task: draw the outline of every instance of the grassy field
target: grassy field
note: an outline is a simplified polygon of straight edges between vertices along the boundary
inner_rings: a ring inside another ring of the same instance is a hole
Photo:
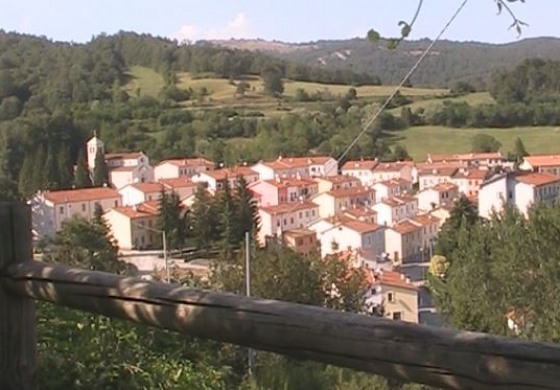
[[[149,68],[138,66],[132,66],[127,73],[130,78],[129,82],[125,85],[124,89],[132,96],[136,96],[138,90],[141,96],[149,95],[152,96],[157,97],[164,83],[161,75],[155,71]]]
[[[520,136],[529,153],[560,153],[560,127],[520,127],[508,129],[454,129],[445,127],[427,126],[420,127],[413,127],[402,131],[394,132],[395,142],[405,145],[411,157],[418,161],[425,160],[428,153],[449,153],[470,152],[471,142],[472,137],[479,133],[489,134],[499,140],[503,145],[501,150],[504,154],[512,150],[515,139]]]

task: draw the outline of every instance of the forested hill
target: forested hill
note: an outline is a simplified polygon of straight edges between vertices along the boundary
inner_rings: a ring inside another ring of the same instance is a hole
[[[256,50],[274,55],[280,58],[315,66],[319,65],[329,69],[350,69],[357,72],[369,72],[379,77],[383,84],[394,84],[403,77],[423,50],[429,45],[430,40],[405,41],[395,50],[388,50],[384,42],[372,43],[364,39],[322,41],[300,44],[292,44],[259,40],[246,40],[212,41],[216,45]],[[502,45],[495,45],[486,43],[442,41],[438,43],[429,57],[412,78],[412,84],[422,86],[447,87],[458,81],[467,81],[481,89],[484,82],[488,81],[496,71],[510,70],[527,58],[560,59],[560,39],[552,38],[533,38]]]

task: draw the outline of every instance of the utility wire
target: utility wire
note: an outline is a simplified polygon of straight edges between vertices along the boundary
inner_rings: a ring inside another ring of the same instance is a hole
[[[346,149],[337,160],[339,165],[363,135],[368,131],[370,126],[377,120],[380,115],[387,107],[392,100],[400,91],[409,78],[411,77],[443,35],[459,15],[468,2],[468,0],[464,0],[437,36],[424,51],[413,66],[398,85],[396,86],[391,94],[377,111],[364,126],[362,129]]]

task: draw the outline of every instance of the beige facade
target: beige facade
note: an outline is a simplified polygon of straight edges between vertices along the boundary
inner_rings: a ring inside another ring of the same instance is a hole
[[[161,244],[161,234],[157,232],[156,226],[157,220],[157,207],[142,204],[136,206],[120,207],[114,208],[108,211],[104,214],[104,218],[110,228],[119,248],[124,250],[152,248]]]
[[[319,206],[320,214],[322,218],[327,218],[339,215],[349,209],[372,205],[374,202],[376,191],[362,187],[355,187],[346,189],[334,190],[325,193],[321,193],[312,198],[311,201]]]
[[[208,160],[201,158],[193,158],[191,159],[172,159],[163,161],[156,165],[154,169],[154,177],[156,181],[163,179],[173,179],[183,177],[190,178],[199,173],[206,172],[214,169],[214,163]]]

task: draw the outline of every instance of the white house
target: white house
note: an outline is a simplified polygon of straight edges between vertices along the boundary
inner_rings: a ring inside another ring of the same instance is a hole
[[[423,247],[422,226],[414,223],[407,219],[396,224],[386,229],[385,234],[385,244],[387,252],[395,264],[403,263],[407,263],[414,260],[419,260]]]
[[[162,190],[164,190],[164,186],[160,183],[152,182],[143,183],[131,184],[127,185],[120,189],[118,191],[122,199],[123,206],[131,206],[154,200],[159,200]]]
[[[373,188],[376,193],[376,202],[380,202],[385,199],[394,197],[403,194],[410,194],[412,191],[413,185],[412,181],[405,180],[405,179],[398,178],[384,181],[373,184]]]
[[[271,180],[277,177],[282,178],[287,178],[299,176],[304,177],[338,176],[338,162],[334,158],[326,156],[300,157],[280,157],[276,160],[270,161],[262,161],[251,167],[254,171],[258,173],[261,180]]]
[[[90,188],[71,190],[44,192],[40,192],[31,199],[33,233],[36,238],[40,238],[46,236],[51,236],[61,229],[63,222],[74,216],[80,216],[88,220],[92,220],[94,216],[96,205],[99,205],[103,210],[107,210],[111,208],[121,206],[121,198],[118,192],[110,188],[102,187],[100,188]]]
[[[377,160],[363,160],[359,161],[349,161],[344,164],[341,170],[343,175],[351,175],[361,180],[363,186],[371,186],[375,183],[395,179],[403,179],[412,182],[416,182],[416,170],[413,162],[406,161],[398,162],[380,162]]]
[[[265,245],[268,239],[280,237],[284,231],[303,228],[307,227],[319,219],[319,207],[315,204],[308,201],[294,203],[287,203],[274,206],[259,207],[259,215],[261,224],[258,235],[259,245]]]
[[[522,214],[527,215],[529,209],[532,204],[542,202],[551,203],[559,198],[560,190],[560,177],[547,173],[525,172],[518,172],[499,175],[485,182],[480,189],[478,202],[479,215],[485,218],[489,218],[493,212],[501,212],[506,204],[515,206]]]
[[[320,209],[321,218],[326,218],[336,216],[348,209],[357,208],[365,206],[369,206],[374,203],[375,195],[375,191],[361,186],[359,187],[352,187],[344,189],[332,190],[328,192],[320,193],[311,198],[311,201],[318,205]]]
[[[159,214],[156,202],[149,202],[133,206],[119,207],[113,208],[105,212],[103,216],[109,227],[113,236],[115,239],[119,248],[125,250],[151,248],[161,243],[161,235],[157,231],[156,227],[158,214]]]
[[[508,164],[507,158],[503,156],[500,152],[492,152],[488,153],[476,153],[454,154],[446,154],[436,155],[429,154],[427,160],[430,163],[456,163],[466,167],[470,167],[474,166],[487,168],[493,168],[499,166],[503,166]]]
[[[406,195],[401,195],[401,196],[385,199],[382,201],[373,205],[372,209],[377,213],[377,220],[380,225],[391,226],[405,219],[414,217],[418,212],[418,200],[414,196]]]
[[[203,172],[194,175],[191,179],[194,183],[205,183],[209,191],[214,192],[224,188],[227,182],[230,188],[234,188],[237,182],[239,176],[243,176],[248,184],[255,182],[259,180],[259,174],[250,168],[248,167],[234,167],[228,168]]]
[[[323,219],[311,225],[309,229],[315,231],[321,246],[321,255],[324,256],[341,251],[354,250],[359,250],[362,257],[373,261],[385,251],[385,240],[384,227],[379,225],[344,218],[340,219]]]
[[[451,183],[439,183],[432,187],[426,188],[417,193],[416,197],[418,200],[418,209],[424,211],[430,211],[438,207],[452,204],[459,196],[458,187]]]
[[[152,167],[145,162],[142,163],[134,166],[123,166],[112,169],[109,172],[109,182],[117,189],[123,188],[127,185],[134,183],[141,183],[153,181],[154,175]]]
[[[426,188],[432,187],[438,184],[443,183],[451,183],[455,174],[459,172],[460,168],[456,166],[447,166],[435,165],[438,167],[432,167],[425,165],[421,168],[418,168],[418,175],[419,189],[420,191]]]
[[[186,158],[182,159],[173,159],[165,160],[156,165],[154,169],[154,177],[156,181],[163,179],[171,179],[183,177],[190,178],[199,173],[209,171],[214,169],[214,162],[202,158]]]

